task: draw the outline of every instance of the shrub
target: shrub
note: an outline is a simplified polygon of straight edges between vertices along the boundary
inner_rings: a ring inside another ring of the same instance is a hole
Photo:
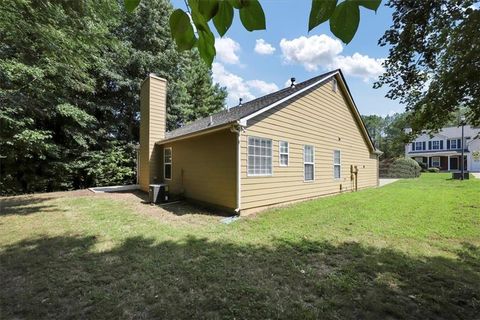
[[[426,164],[422,162],[423,163],[419,163],[419,164],[421,168],[421,172],[426,172],[427,170],[427,166]]]
[[[400,158],[395,160],[389,169],[388,176],[390,178],[415,178],[420,176],[421,172],[421,168],[419,164],[415,160],[408,158]]]
[[[433,168],[428,168],[428,172],[437,173],[441,170],[440,169],[435,167],[431,167]]]

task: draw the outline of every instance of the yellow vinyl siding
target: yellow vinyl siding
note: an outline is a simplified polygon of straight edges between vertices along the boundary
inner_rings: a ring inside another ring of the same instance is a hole
[[[237,135],[228,129],[223,130],[199,136],[164,144],[161,148],[172,147],[172,179],[164,181],[169,185],[171,194],[182,194],[187,198],[211,204],[233,210],[236,208],[236,153]],[[161,167],[163,173],[163,156]]]
[[[350,177],[350,165],[356,165],[358,169],[358,188],[377,186],[378,176],[378,163],[377,156],[371,154],[371,150],[360,125],[355,118],[353,107],[349,103],[346,97],[346,88],[342,86],[342,81],[338,81],[338,88],[337,92],[332,91],[332,85],[330,81],[300,97],[272,109],[248,121],[246,130],[241,137],[241,196],[242,210],[311,198],[340,192],[340,184],[343,191],[351,190],[353,186]],[[273,169],[273,175],[265,177],[250,177],[246,175],[247,165],[247,140],[249,136],[272,139]],[[313,145],[315,152],[315,181],[304,182],[303,145]],[[279,141],[287,141],[289,145],[289,166],[279,166]],[[341,179],[335,179],[333,165],[334,150],[341,150]]]
[[[141,111],[140,128],[140,152],[139,175],[139,182],[142,190],[147,191],[150,183],[160,182],[161,178],[159,168],[162,155],[159,149],[155,144],[156,141],[163,140],[165,136],[166,122],[166,97],[167,91],[166,84],[166,80],[153,76],[149,76],[142,84],[140,95],[140,107]]]

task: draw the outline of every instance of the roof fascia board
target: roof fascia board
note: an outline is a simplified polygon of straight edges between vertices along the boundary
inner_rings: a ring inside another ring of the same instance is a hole
[[[180,140],[186,139],[214,132],[229,128],[231,127],[232,123],[236,123],[235,122],[232,122],[221,125],[212,127],[198,131],[172,138],[169,138],[155,142],[155,144],[161,145],[167,143],[174,142]]]
[[[338,71],[337,71],[333,73],[302,89],[295,92],[288,96],[257,111],[251,114],[240,119],[240,123],[242,126],[246,126],[248,121],[249,120],[275,107],[287,101],[316,86],[329,78],[334,76],[340,72]]]

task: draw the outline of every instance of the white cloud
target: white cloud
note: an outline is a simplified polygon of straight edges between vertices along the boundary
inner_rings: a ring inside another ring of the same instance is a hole
[[[315,35],[308,37],[302,36],[298,38],[290,40],[284,39],[280,40],[280,46],[285,63],[295,63],[303,65],[307,71],[314,71],[318,70],[319,66],[325,66],[333,63],[335,57],[342,52],[343,48],[341,42],[326,35]]]
[[[379,75],[383,74],[384,70],[382,63],[385,59],[379,59],[371,58],[367,55],[362,55],[357,52],[350,56],[343,56],[341,55],[335,58],[335,62],[332,66],[335,68],[341,68],[344,73],[353,76],[359,77],[364,79],[365,82],[371,79],[376,79]]]
[[[263,39],[258,39],[257,38],[256,43],[254,50],[257,53],[263,55],[270,55],[274,53],[276,49],[276,48],[271,45],[271,44],[267,42]]]
[[[239,43],[230,38],[227,37],[223,38],[216,38],[215,41],[216,56],[221,62],[229,64],[239,64],[240,60],[238,54],[241,48]]]
[[[319,69],[330,69],[341,68],[344,73],[348,75],[361,78],[365,81],[376,78],[385,71],[381,63],[385,60],[372,58],[367,55],[363,55],[357,52],[350,56],[341,55],[343,50],[343,46],[341,42],[326,35],[322,34],[308,37],[301,37],[290,40],[282,39],[280,45],[284,62],[303,65],[307,71],[316,71]]]
[[[274,83],[269,83],[262,80],[249,80],[248,82],[247,80],[247,85],[252,89],[257,91],[262,94],[268,94],[279,90],[278,86]]]
[[[256,79],[252,80],[245,80],[241,77],[228,71],[221,63],[214,62],[212,66],[212,73],[213,81],[219,83],[221,86],[226,87],[228,92],[227,105],[232,106],[238,105],[239,98],[242,98],[244,102],[251,100],[259,96],[267,94],[278,90],[278,86],[274,83],[271,83]]]

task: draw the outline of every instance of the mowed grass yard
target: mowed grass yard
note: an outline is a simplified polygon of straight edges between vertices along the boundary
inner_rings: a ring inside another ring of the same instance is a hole
[[[248,217],[227,225],[219,223],[220,217],[187,212],[189,207],[169,213],[127,197],[104,196],[73,193],[69,196],[44,195],[1,199],[0,230],[0,319],[175,319],[182,318],[271,319],[275,318],[292,319],[480,319],[480,180],[452,181],[447,174],[424,174],[420,179],[399,181],[384,187],[310,201]]]

